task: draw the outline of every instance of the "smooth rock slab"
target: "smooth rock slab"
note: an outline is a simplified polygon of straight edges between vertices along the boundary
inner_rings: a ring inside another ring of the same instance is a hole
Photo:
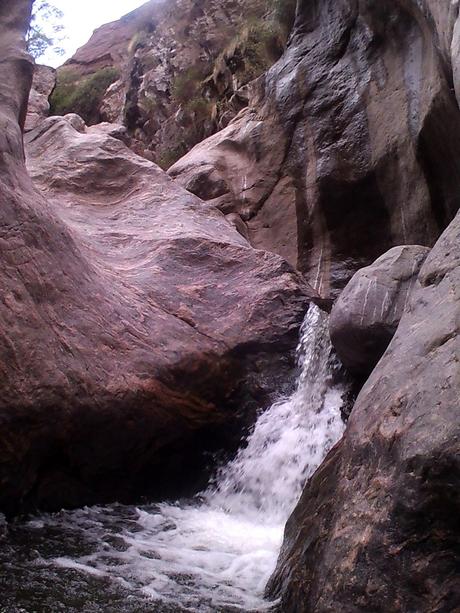
[[[243,426],[252,422],[257,409],[269,403],[283,383],[289,385],[298,333],[312,291],[299,274],[278,256],[253,250],[220,212],[205,209],[200,200],[179,187],[155,165],[135,155],[121,142],[103,133],[80,133],[65,118],[48,118],[27,135],[27,157],[33,183],[23,163],[22,131],[33,67],[24,50],[23,36],[30,16],[31,0],[6,0],[0,6],[0,110],[5,128],[0,134],[0,384],[0,511],[11,513],[38,507],[49,509],[127,499],[149,492],[152,496],[176,496],[193,491],[211,460],[206,453],[237,444]]]
[[[27,112],[25,127],[25,131],[30,131],[39,125],[49,114],[50,109],[49,98],[56,84],[56,70],[51,67],[43,65],[35,65],[32,87],[30,91]]]
[[[394,335],[418,276],[419,271],[429,252],[429,248],[421,246],[399,246],[390,250],[379,258],[371,265],[358,271],[345,288],[333,306],[329,322],[331,339],[336,350],[343,364],[351,371],[358,374],[369,374],[382,356]]]

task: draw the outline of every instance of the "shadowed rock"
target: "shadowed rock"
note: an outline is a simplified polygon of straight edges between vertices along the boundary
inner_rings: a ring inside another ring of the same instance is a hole
[[[284,613],[366,612],[385,613],[445,613],[460,609],[460,586],[458,569],[460,546],[458,519],[460,511],[460,408],[458,392],[460,385],[460,218],[459,214],[440,239],[424,263],[408,305],[391,344],[359,395],[342,442],[335,447],[307,485],[299,503],[287,524],[284,543],[276,571],[269,585],[270,595],[281,597],[280,610]]]
[[[399,322],[407,304],[421,267],[429,252],[429,248],[418,246],[402,246],[391,249],[370,266],[360,270],[354,275],[333,306],[329,320],[331,340],[343,364],[351,371],[357,374],[369,374],[382,356],[397,329]]]
[[[296,24],[285,54],[268,72],[258,97],[224,130],[201,143],[168,170],[177,181],[227,213],[238,213],[247,224],[252,245],[279,253],[306,274],[310,283],[324,296],[337,295],[357,269],[367,265],[391,247],[400,244],[432,245],[459,208],[460,158],[460,114],[453,87],[453,67],[459,53],[452,43],[459,3],[420,1],[371,1],[301,0],[298,4]]]
[[[80,133],[65,118],[49,118],[28,134],[28,163],[34,184],[24,167],[21,135],[33,66],[24,52],[23,33],[30,17],[31,1],[8,0],[0,5],[0,111],[4,128],[0,135],[0,283],[2,290],[0,305],[0,510],[12,512],[38,506],[50,509],[114,499],[127,499],[142,492],[174,496],[193,489],[196,475],[210,462],[202,453],[235,444],[242,425],[250,423],[257,408],[269,402],[283,381],[288,384],[299,326],[313,290],[278,256],[254,250],[218,211],[205,209],[200,200],[180,188],[156,166],[132,153],[124,144],[101,132]]]

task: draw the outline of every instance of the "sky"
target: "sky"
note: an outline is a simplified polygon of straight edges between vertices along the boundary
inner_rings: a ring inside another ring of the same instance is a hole
[[[59,44],[66,51],[62,57],[50,52],[38,59],[39,63],[46,64],[56,67],[62,65],[64,61],[72,56],[77,49],[88,41],[94,29],[104,24],[115,20],[134,9],[144,4],[146,0],[50,0],[51,3],[62,11],[64,15],[63,22],[64,29],[63,34],[67,37]]]

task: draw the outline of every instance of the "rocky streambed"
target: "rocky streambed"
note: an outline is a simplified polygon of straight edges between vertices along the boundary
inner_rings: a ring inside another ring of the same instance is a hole
[[[13,613],[24,611],[195,611],[209,612],[266,611],[273,609],[273,603],[264,600],[265,585],[274,569],[282,538],[285,521],[294,507],[305,482],[343,433],[344,427],[341,411],[348,387],[338,376],[339,364],[333,353],[328,336],[327,316],[313,305],[304,320],[298,352],[300,372],[295,391],[261,414],[249,438],[233,460],[222,467],[209,487],[193,499],[157,504],[98,506],[19,520],[2,526],[0,568],[3,610]]]
[[[0,6],[0,510],[2,514],[0,564],[1,610],[10,613],[41,611],[248,611],[380,613],[450,613],[460,608],[459,454],[460,422],[459,270],[460,118],[458,99],[459,3],[424,1],[370,2],[298,0],[294,26],[282,57],[258,79],[240,111],[222,130],[199,143],[165,172],[133,146],[130,123],[88,125],[76,114],[47,118],[50,72],[37,70],[32,94],[33,63],[25,51],[24,36],[30,18],[31,0],[4,0]],[[347,370],[348,393],[332,359],[330,337]],[[150,31],[138,59],[161,43]],[[135,82],[118,84],[131,96],[142,90]],[[241,18],[236,3],[228,19]]]

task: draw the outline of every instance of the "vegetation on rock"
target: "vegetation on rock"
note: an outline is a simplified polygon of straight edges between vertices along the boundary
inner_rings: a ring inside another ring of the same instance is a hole
[[[57,89],[52,100],[52,111],[61,114],[73,111],[81,115],[89,123],[122,118],[132,139],[134,151],[160,164],[165,170],[199,142],[227,125],[248,103],[251,96],[250,83],[264,74],[283,53],[294,20],[296,0],[239,0],[222,4],[211,0],[205,0],[201,3],[191,2],[183,4],[180,16],[175,1],[157,13],[155,7],[137,12],[127,24],[106,26],[108,37],[127,28],[125,47],[119,45],[114,52],[103,45],[102,33],[97,34],[94,44],[95,54],[92,60],[91,42],[77,54],[74,62],[60,71]],[[123,74],[119,94],[105,96],[105,90],[112,80],[99,68],[108,60]],[[88,78],[88,67],[94,61],[96,72]]]
[[[82,117],[88,125],[99,122],[99,108],[107,88],[119,78],[119,71],[115,68],[106,68],[99,70],[90,76],[80,80],[71,68],[65,68],[59,71],[58,76],[57,85],[50,99],[51,109],[52,114],[57,115],[64,115],[68,113],[76,113]]]
[[[280,25],[284,30],[285,37],[287,38],[293,26],[295,17],[297,0],[271,0],[274,22]]]

